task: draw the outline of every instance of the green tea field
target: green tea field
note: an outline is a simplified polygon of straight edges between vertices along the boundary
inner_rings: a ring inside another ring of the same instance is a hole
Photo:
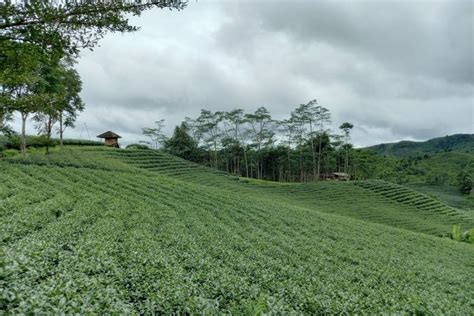
[[[381,181],[282,183],[241,178],[211,169],[153,150],[122,150],[97,147],[67,148],[49,155],[31,154],[25,161],[17,156],[0,161],[0,276],[0,313],[23,314],[105,313],[128,314],[340,314],[472,314],[474,309],[474,245],[450,239],[451,227],[456,223],[463,231],[474,227],[474,214],[468,209],[458,209],[410,188]]]

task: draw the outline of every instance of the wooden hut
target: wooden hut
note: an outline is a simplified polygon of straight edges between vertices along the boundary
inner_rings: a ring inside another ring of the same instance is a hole
[[[118,148],[120,148],[118,141],[119,137],[120,138],[122,137],[111,131],[107,131],[97,136],[98,138],[102,138],[105,140],[104,143],[107,146]]]
[[[350,175],[346,173],[342,172],[337,172],[333,174],[333,179],[337,181],[349,181],[350,179]]]

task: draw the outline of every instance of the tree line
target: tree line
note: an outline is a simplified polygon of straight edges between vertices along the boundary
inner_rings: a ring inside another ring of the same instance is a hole
[[[161,145],[166,151],[191,161],[241,176],[277,181],[311,181],[329,178],[335,172],[353,173],[354,166],[351,161],[352,146],[350,142],[350,133],[354,126],[348,122],[341,124],[338,132],[334,133],[330,130],[331,116],[329,109],[318,104],[317,100],[311,100],[307,103],[301,104],[293,110],[288,118],[281,120],[274,119],[266,107],[260,107],[252,113],[246,113],[241,109],[215,112],[203,109],[197,118],[186,118],[174,131],[173,135],[168,139],[163,133],[164,121],[157,121],[156,126],[143,129],[143,134],[150,139],[146,143],[156,148]]]
[[[77,116],[85,107],[79,95],[82,84],[74,65],[82,49],[93,50],[101,38],[110,32],[131,32],[137,30],[137,27],[129,24],[129,16],[139,16],[142,12],[154,8],[165,8],[181,10],[186,6],[186,1],[176,0],[132,1],[76,1],[18,0],[16,1],[3,1],[0,5],[0,134],[13,134],[10,123],[14,115],[18,114],[22,120],[21,135],[21,149],[24,156],[26,151],[26,136],[25,131],[26,121],[30,118],[34,119],[38,133],[44,135],[50,142],[53,131],[57,125],[61,146],[63,142],[63,133],[66,128],[73,125]]]

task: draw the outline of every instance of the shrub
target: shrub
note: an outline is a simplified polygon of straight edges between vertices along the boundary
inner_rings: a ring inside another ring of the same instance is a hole
[[[471,230],[465,231],[462,235],[462,240],[468,243],[474,244],[474,228],[469,229]]]
[[[127,146],[126,145],[126,149],[150,149],[147,145],[139,144],[131,144]]]
[[[452,239],[457,241],[461,241],[462,238],[461,233],[460,227],[457,225],[453,224],[452,226],[451,237]]]
[[[473,183],[472,179],[470,175],[467,171],[463,170],[458,176],[458,180],[460,191],[464,194],[470,194],[471,191],[473,187]]]
[[[75,146],[102,146],[103,144],[102,142],[98,141],[87,140],[79,139],[64,139],[63,142],[64,145]]]

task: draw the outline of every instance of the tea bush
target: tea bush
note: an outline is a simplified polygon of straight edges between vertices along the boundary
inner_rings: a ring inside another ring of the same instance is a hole
[[[474,290],[473,245],[436,237],[429,232],[423,233],[418,225],[409,226],[409,213],[418,224],[420,208],[427,212],[426,203],[410,205],[406,202],[395,202],[389,193],[384,194],[349,183],[328,183],[301,185],[234,181],[232,177],[152,151],[81,148],[54,153],[43,159],[39,156],[31,160],[11,159],[0,161],[0,242],[0,313],[13,314],[446,314],[466,315],[471,313]],[[446,229],[441,215],[436,215],[430,227],[434,230]],[[399,229],[389,223],[400,217]]]

